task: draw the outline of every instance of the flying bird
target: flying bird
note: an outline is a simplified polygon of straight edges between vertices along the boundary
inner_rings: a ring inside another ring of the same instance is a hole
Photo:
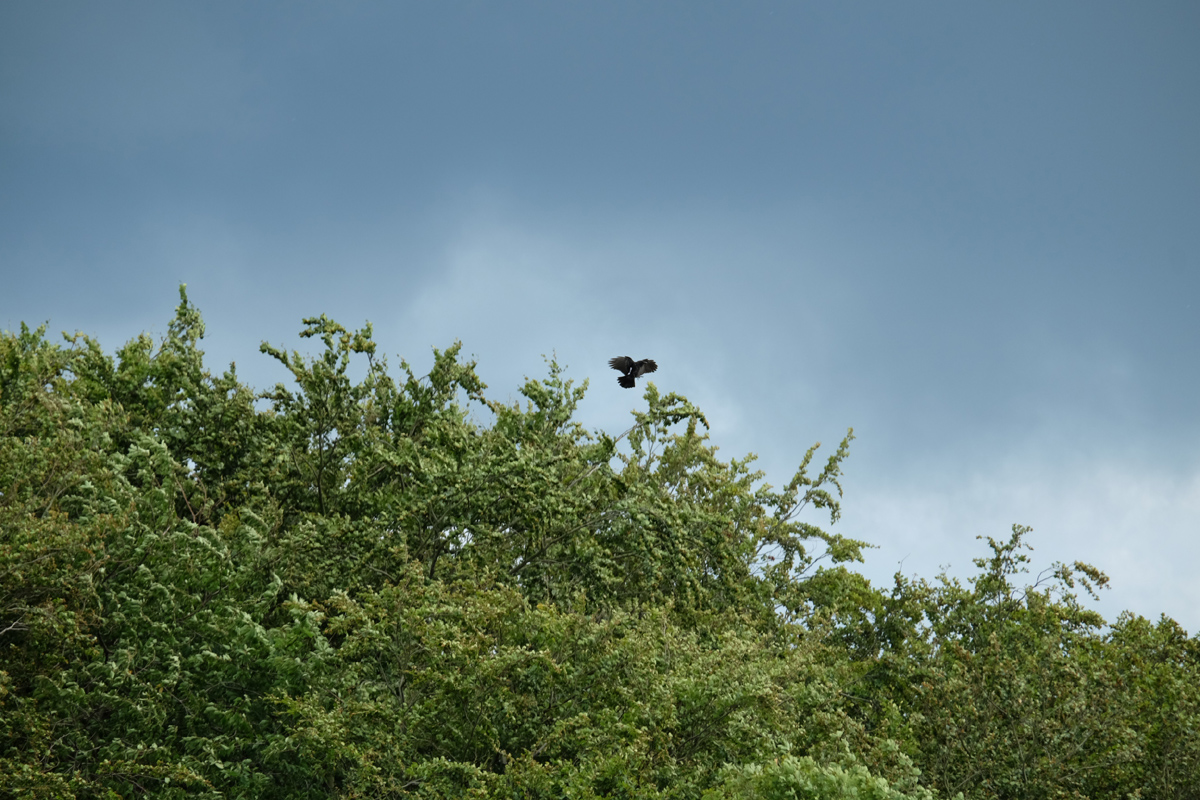
[[[645,374],[657,371],[657,363],[649,358],[636,361],[627,356],[623,356],[610,359],[609,364],[611,368],[623,373],[618,379],[618,383],[625,388],[633,388],[635,384],[635,379]]]

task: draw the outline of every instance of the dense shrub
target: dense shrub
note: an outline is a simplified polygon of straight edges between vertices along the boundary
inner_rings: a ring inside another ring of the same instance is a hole
[[[1073,586],[1104,583],[1088,565],[1057,566],[1045,583],[1018,587],[1027,528],[998,543],[971,585],[901,579],[882,592],[848,569],[865,546],[812,524],[813,510],[838,519],[841,469],[850,434],[813,475],[814,446],[780,491],[763,484],[748,460],[721,461],[702,433],[708,422],[686,399],[648,387],[630,429],[619,436],[586,430],[572,419],[583,392],[552,361],[547,378],[525,382],[522,404],[498,404],[454,345],[420,378],[403,361],[393,374],[366,329],[352,333],[324,317],[306,320],[303,335],[322,343],[315,358],[263,345],[292,374],[293,384],[255,394],[230,371],[215,377],[203,365],[201,317],[181,291],[181,303],[162,343],[140,336],[111,356],[83,335],[53,345],[40,329],[0,334],[0,794],[25,797],[817,797],[1191,797],[1200,783],[1197,646],[1176,624],[1124,616],[1111,627],[1076,603]],[[348,377],[354,358],[366,367],[362,382]]]

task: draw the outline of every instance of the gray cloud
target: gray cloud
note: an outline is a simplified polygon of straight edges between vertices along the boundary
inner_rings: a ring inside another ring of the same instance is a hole
[[[0,106],[0,130],[10,137],[105,148],[118,148],[206,137],[242,137],[260,132],[264,123],[254,99],[256,78],[244,54],[224,40],[214,20],[195,7],[181,4],[124,4],[63,4],[52,10],[21,4],[10,6],[4,14],[6,34],[0,34],[0,65],[4,101]]]

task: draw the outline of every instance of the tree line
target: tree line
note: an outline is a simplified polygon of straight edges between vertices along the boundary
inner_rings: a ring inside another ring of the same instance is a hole
[[[868,544],[834,534],[852,432],[824,459],[813,446],[781,489],[765,484],[749,458],[722,460],[706,439],[707,419],[686,398],[645,386],[644,405],[621,436],[586,429],[573,418],[584,392],[551,360],[546,377],[524,383],[518,403],[495,402],[457,344],[435,354],[431,371],[419,378],[404,360],[392,370],[366,327],[352,332],[323,316],[305,320],[301,336],[319,342],[314,357],[263,344],[294,380],[262,393],[203,365],[201,317],[181,286],[181,301],[162,341],[141,334],[111,355],[83,334],[52,343],[42,328],[0,333],[0,797],[453,798],[1200,798],[1200,646],[1175,621],[1123,615],[1109,624],[1077,599],[1108,580],[1088,564],[1056,564],[1030,578],[1029,528],[987,542],[971,580],[896,578],[892,586],[875,587],[851,568]]]

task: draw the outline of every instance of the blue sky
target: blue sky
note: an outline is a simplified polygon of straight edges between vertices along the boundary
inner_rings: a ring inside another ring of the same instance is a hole
[[[875,543],[863,571],[885,583],[893,572],[968,575],[982,535],[1003,538],[1014,522],[1034,526],[1035,565],[1084,559],[1113,577],[1100,611],[1172,615],[1194,633],[1200,623],[1200,144],[1200,7],[1193,3],[369,3],[8,3],[0,5],[0,328],[49,321],[51,330],[85,330],[112,348],[140,331],[163,332],[183,281],[208,320],[207,350],[213,369],[235,360],[243,378],[262,388],[283,377],[256,348],[263,339],[295,348],[301,317],[325,312],[351,327],[371,320],[384,351],[425,364],[430,348],[461,339],[496,396],[506,398],[554,352],[575,379],[592,381],[581,415],[589,426],[620,432],[641,395],[619,389],[605,361],[615,354],[658,359],[657,386],[687,395],[706,411],[725,456],[756,452],[770,482],[783,483],[812,441],[833,445],[853,425],[841,532]]]

